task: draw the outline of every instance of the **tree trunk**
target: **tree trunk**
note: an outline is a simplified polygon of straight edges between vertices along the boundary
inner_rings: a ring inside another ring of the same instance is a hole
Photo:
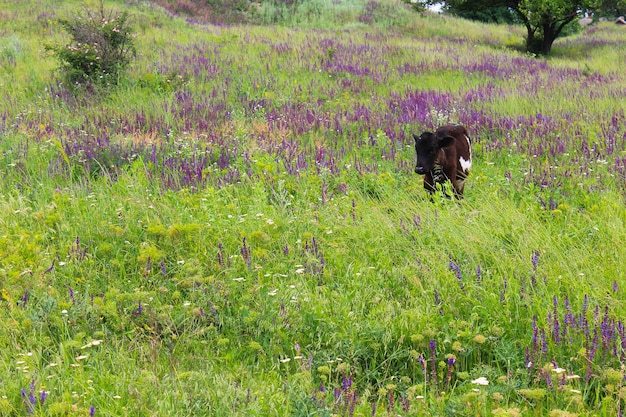
[[[541,34],[540,32],[537,36],[534,31],[528,28],[528,33],[526,45],[527,51],[528,52],[539,55],[546,55],[550,54],[552,46],[558,35],[558,32],[552,24],[543,24]]]
[[[549,55],[551,52],[552,46],[554,42],[559,36],[566,25],[575,19],[577,15],[575,10],[564,19],[557,21],[550,21],[548,16],[544,16],[544,21],[541,25],[541,32],[540,36],[534,38],[532,43],[527,43],[527,46],[530,45],[532,49],[528,49],[529,52],[542,55]]]
[[[532,27],[529,22],[526,22],[527,33],[526,44],[526,51],[531,53],[534,48],[535,40],[535,31]]]
[[[550,54],[553,42],[557,39],[558,33],[555,29],[555,24],[543,24],[543,36],[541,48],[541,52],[544,56]]]

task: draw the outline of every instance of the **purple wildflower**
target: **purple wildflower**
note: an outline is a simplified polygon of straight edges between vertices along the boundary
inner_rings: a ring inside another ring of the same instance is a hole
[[[448,367],[446,379],[446,386],[449,386],[452,377],[452,373],[456,359],[453,355],[447,359],[447,365]]]
[[[451,260],[450,259],[449,266],[450,270],[454,272],[457,279],[459,283],[461,289],[464,290],[463,278],[461,272],[460,267]]]
[[[600,325],[602,336],[602,346],[605,351],[609,351],[611,344],[613,344],[615,340],[615,321],[609,317],[609,307],[605,305],[605,313],[602,321]]]
[[[531,370],[535,361],[535,356],[539,349],[539,338],[538,340],[539,331],[538,327],[536,323],[537,317],[533,315],[532,324],[533,335],[532,344],[532,349],[530,354],[527,360],[526,365]]]
[[[392,390],[389,393],[389,403],[387,409],[387,410],[390,414],[395,408],[395,396]]]
[[[622,355],[623,358],[623,356],[626,351],[626,330],[624,325],[621,320],[620,322],[618,319],[617,328],[620,339],[620,343]]]
[[[553,341],[557,344],[560,342],[561,338],[561,332],[560,325],[557,312],[558,300],[557,296],[555,295],[553,299],[554,308],[553,323],[553,331],[552,335]]]
[[[344,375],[342,379],[342,389],[343,391],[347,391],[352,385],[352,377],[351,375],[347,377]]]
[[[542,373],[543,376],[549,389],[551,390],[553,389],[553,385],[551,377],[549,372],[543,370]]]
[[[138,303],[138,308],[135,310],[134,310],[132,314],[136,316],[142,314],[143,310],[142,302],[140,300]]]
[[[415,228],[419,229],[420,227],[421,221],[421,217],[419,215],[415,215],[413,219],[413,224]]]
[[[87,251],[87,246],[83,249],[81,249],[80,240],[78,236],[76,238],[74,247],[70,248],[68,255],[69,258],[74,258],[83,261],[81,260],[85,259]]]
[[[23,400],[24,406],[28,414],[33,414],[35,410],[34,409],[34,405],[36,404],[37,400],[35,396],[35,384],[34,379],[30,381],[29,387],[30,389],[23,388],[20,390],[20,394]]]
[[[526,279],[525,277],[521,277],[520,282],[520,298],[521,300],[525,300],[526,296]]]
[[[43,389],[40,393],[39,400],[40,404],[43,406],[47,398],[47,392],[44,390]]]
[[[37,400],[35,396],[35,390],[36,390],[34,378],[33,380],[32,378],[29,387],[29,389],[30,387],[28,399],[30,403],[34,406],[36,404]]]
[[[539,256],[539,255],[538,251],[534,251],[531,257],[531,264],[532,262],[533,271],[536,271],[538,266]]]
[[[225,265],[224,259],[223,246],[221,242],[219,243],[218,244],[218,253],[217,258],[218,256],[218,262],[221,268],[222,266],[222,269]]]
[[[550,210],[553,210],[557,209],[558,205],[558,202],[551,197],[549,201],[549,206]]]
[[[26,289],[21,299],[21,303],[23,308],[25,308],[29,298],[29,291],[30,290]]]
[[[354,409],[357,399],[357,394],[356,390],[352,390],[348,391],[344,391],[344,404],[343,408],[348,411],[348,416],[351,417],[354,415]]]
[[[240,249],[240,252],[242,257],[246,262],[248,266],[248,269],[251,269],[251,253],[250,249],[247,244],[246,239],[247,238],[243,237],[242,246]]]
[[[89,416],[91,417],[95,416],[96,412],[95,406],[93,405],[91,405],[89,409]]]
[[[565,308],[566,312],[564,318],[564,327],[570,326],[572,328],[576,327],[575,326],[575,320],[571,311],[570,300],[569,302],[569,298],[566,294],[564,301]]]
[[[165,277],[166,275],[166,266],[164,260],[161,260],[160,267],[162,275],[163,276]]]
[[[401,400],[402,405],[402,409],[405,413],[409,411],[410,407],[410,400],[407,395],[402,395]]]
[[[323,394],[325,394],[327,391],[324,386],[323,383],[320,383],[319,392]]]
[[[57,258],[53,259],[52,263],[50,267],[44,271],[44,275],[49,273],[53,271],[55,267],[56,259]]]
[[[150,272],[151,268],[151,257],[149,256],[147,260],[147,263],[145,268],[144,277],[148,276]]]
[[[588,354],[589,365],[591,366],[591,362],[593,361],[594,357],[599,345],[599,340],[598,329],[594,327],[593,336],[591,347]]]
[[[421,353],[418,357],[418,362],[421,364],[423,373],[424,375],[425,385],[428,385],[428,376],[427,363],[425,359]]]
[[[437,380],[436,359],[436,341],[432,338],[429,343],[429,345],[431,356],[431,382],[433,386],[437,387]]]
[[[20,390],[20,394],[23,400],[24,406],[25,407],[28,414],[33,414],[34,412],[33,404],[30,401],[28,392],[25,387]]]

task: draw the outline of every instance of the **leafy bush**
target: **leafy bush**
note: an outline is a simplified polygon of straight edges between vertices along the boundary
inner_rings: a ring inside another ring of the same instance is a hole
[[[86,9],[83,14],[79,14],[69,19],[60,19],[59,22],[62,26],[72,37],[72,42],[67,45],[55,45],[47,46],[46,49],[53,51],[59,61],[66,77],[73,83],[79,83],[88,82],[104,84],[117,83],[119,77],[131,62],[131,58],[135,55],[134,42],[128,12],[116,13],[112,11],[105,12],[103,6],[96,12]]]

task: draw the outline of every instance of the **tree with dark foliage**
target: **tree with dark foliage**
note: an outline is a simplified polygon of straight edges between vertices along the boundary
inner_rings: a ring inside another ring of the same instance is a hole
[[[532,53],[546,55],[551,52],[552,45],[558,36],[562,34],[567,25],[579,17],[584,13],[602,9],[606,10],[613,8],[618,9],[626,0],[445,0],[437,3],[444,3],[446,10],[462,16],[470,17],[472,13],[486,15],[493,14],[499,11],[496,16],[508,16],[502,10],[509,10],[527,28],[526,50]]]

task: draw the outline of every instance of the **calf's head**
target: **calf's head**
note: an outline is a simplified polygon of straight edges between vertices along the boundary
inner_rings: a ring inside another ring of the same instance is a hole
[[[413,135],[415,142],[415,148],[417,159],[415,169],[415,173],[422,175],[426,174],[432,170],[434,166],[438,161],[439,155],[442,149],[454,144],[454,138],[450,136],[440,137],[431,132],[424,132],[419,137],[414,134]]]

